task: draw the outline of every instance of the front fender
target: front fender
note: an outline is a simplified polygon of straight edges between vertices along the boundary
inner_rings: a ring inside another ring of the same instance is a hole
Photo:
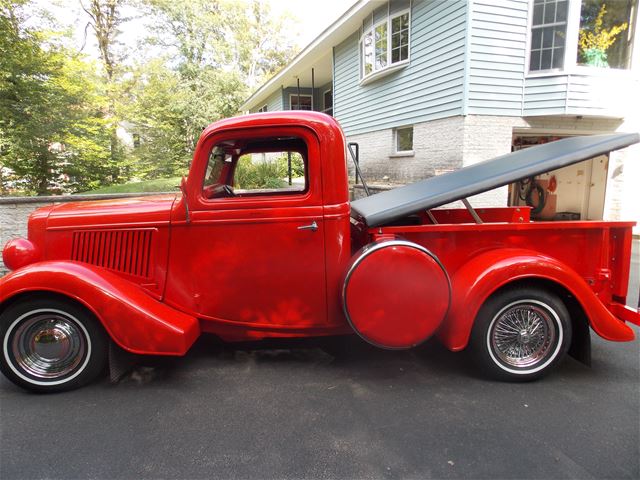
[[[73,299],[82,304],[98,318],[115,343],[129,352],[139,354],[172,355],[184,355],[200,334],[198,319],[171,308],[148,295],[138,286],[104,269],[74,262],[62,261],[47,261],[33,264],[15,271],[0,279],[0,305],[18,295],[31,292],[53,292]]]
[[[489,296],[507,283],[525,279],[544,279],[560,285],[570,292],[581,305],[589,320],[590,325],[597,334],[605,339],[615,341],[632,341],[635,336],[632,329],[613,315],[594,293],[586,282],[571,268],[556,259],[526,249],[500,249],[485,252],[475,257],[458,269],[452,277],[452,300],[451,309],[438,333],[438,338],[449,349],[455,351],[464,349],[468,342],[474,321],[481,307]]]

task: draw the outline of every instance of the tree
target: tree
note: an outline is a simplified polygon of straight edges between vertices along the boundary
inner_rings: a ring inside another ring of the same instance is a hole
[[[295,47],[286,35],[286,24],[292,20],[287,17],[274,18],[271,14],[269,5],[261,0],[251,0],[251,2],[235,2],[232,7],[237,11],[232,15],[233,26],[232,30],[234,39],[233,60],[246,79],[247,86],[252,90],[260,83],[269,78],[293,58],[295,51]]]
[[[226,39],[226,22],[229,11],[219,0],[195,0],[188,2],[174,2],[170,0],[147,0],[148,13],[154,17],[153,36],[149,39],[150,43],[161,46],[169,53],[168,61],[174,65],[179,78],[175,99],[182,118],[181,129],[185,149],[192,151],[204,127],[217,119],[235,114],[246,89],[238,74],[227,66],[229,58],[229,44]]]
[[[280,34],[273,34],[272,29],[278,29],[280,24],[272,19],[264,2],[255,0],[250,3],[243,1],[227,2],[219,0],[193,0],[189,2],[175,2],[171,0],[145,0],[147,14],[153,18],[153,36],[147,41],[154,46],[161,46],[168,56],[167,62],[174,67],[178,81],[173,88],[175,107],[172,111],[181,117],[180,130],[185,151],[191,153],[204,127],[216,120],[236,114],[242,101],[257,81],[272,73],[291,57],[293,51]],[[159,86],[150,81],[148,87]]]
[[[234,115],[251,88],[270,75],[291,57],[293,48],[284,40],[282,24],[273,18],[264,2],[257,0],[191,0],[187,3],[168,0],[78,0],[89,19],[84,33],[91,29],[97,41],[100,62],[94,62],[70,47],[70,38],[60,34],[55,15],[33,14],[34,7],[43,3],[30,0],[0,0],[0,194],[16,188],[39,194],[76,191],[129,179],[174,176],[185,172],[202,129],[215,120]],[[127,60],[119,43],[120,28],[129,20],[122,15],[126,5],[146,12],[153,35],[148,41],[152,58],[147,61],[142,54],[136,56],[137,63]],[[129,152],[118,139],[117,128],[124,125],[134,136],[137,147]]]
[[[117,113],[117,98],[119,94],[117,83],[120,73],[120,63],[123,57],[116,52],[117,38],[120,32],[119,28],[126,20],[121,13],[124,0],[90,0],[87,6],[80,0],[81,9],[90,17],[87,27],[91,27],[95,35],[106,78],[108,103],[105,117],[110,137],[110,153],[111,175],[116,182],[121,173],[120,170],[123,153],[117,135],[117,130],[120,119]]]
[[[23,181],[25,190],[40,194],[67,191],[75,184],[82,185],[105,175],[102,167],[108,146],[98,134],[86,138],[87,129],[99,130],[104,120],[102,113],[103,100],[90,67],[81,57],[65,48],[54,33],[37,31],[26,27],[25,1],[3,1],[0,5],[0,148],[1,168],[9,169]],[[83,150],[75,150],[73,142],[83,138]]]
[[[133,68],[133,75],[129,81],[127,102],[129,106],[122,114],[132,123],[136,138],[136,148],[132,151],[135,158],[136,175],[141,178],[148,179],[177,176],[184,174],[189,161],[190,155],[183,138],[183,116],[180,109],[181,97],[180,79],[178,74],[167,67],[164,59],[156,59]]]

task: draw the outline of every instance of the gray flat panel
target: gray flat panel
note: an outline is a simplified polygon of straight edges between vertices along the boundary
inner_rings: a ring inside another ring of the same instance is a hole
[[[521,179],[547,172],[623,148],[640,141],[640,135],[636,133],[629,134],[614,134],[574,137],[561,140],[511,153],[469,166],[453,172],[434,177],[409,185],[354,201],[351,205],[354,215],[361,218],[371,227],[380,226],[408,215],[436,207],[515,182]]]

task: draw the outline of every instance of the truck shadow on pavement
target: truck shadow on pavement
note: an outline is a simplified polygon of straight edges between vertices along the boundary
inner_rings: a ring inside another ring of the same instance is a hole
[[[347,376],[371,380],[388,380],[411,373],[436,377],[456,375],[462,378],[482,378],[481,374],[475,369],[467,352],[450,352],[434,338],[411,350],[395,351],[380,349],[368,344],[355,335],[349,336],[300,339],[268,340],[248,343],[226,344],[214,337],[205,335],[198,340],[185,357],[161,357],[135,356],[130,369],[119,379],[113,382],[119,385],[169,382],[176,377],[188,376],[191,370],[198,369],[217,370],[226,368],[236,370],[248,365],[252,368],[267,367],[272,370],[282,369],[284,374],[289,374],[299,368],[322,369],[326,374],[338,377]]]

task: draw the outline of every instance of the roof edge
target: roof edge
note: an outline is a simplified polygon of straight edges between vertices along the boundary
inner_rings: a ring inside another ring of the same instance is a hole
[[[259,87],[239,108],[241,112],[246,111],[249,105],[253,103],[255,99],[266,93],[282,79],[282,78],[308,55],[321,46],[322,42],[338,30],[345,23],[370,3],[369,0],[358,0],[304,48],[284,67],[268,80]]]

